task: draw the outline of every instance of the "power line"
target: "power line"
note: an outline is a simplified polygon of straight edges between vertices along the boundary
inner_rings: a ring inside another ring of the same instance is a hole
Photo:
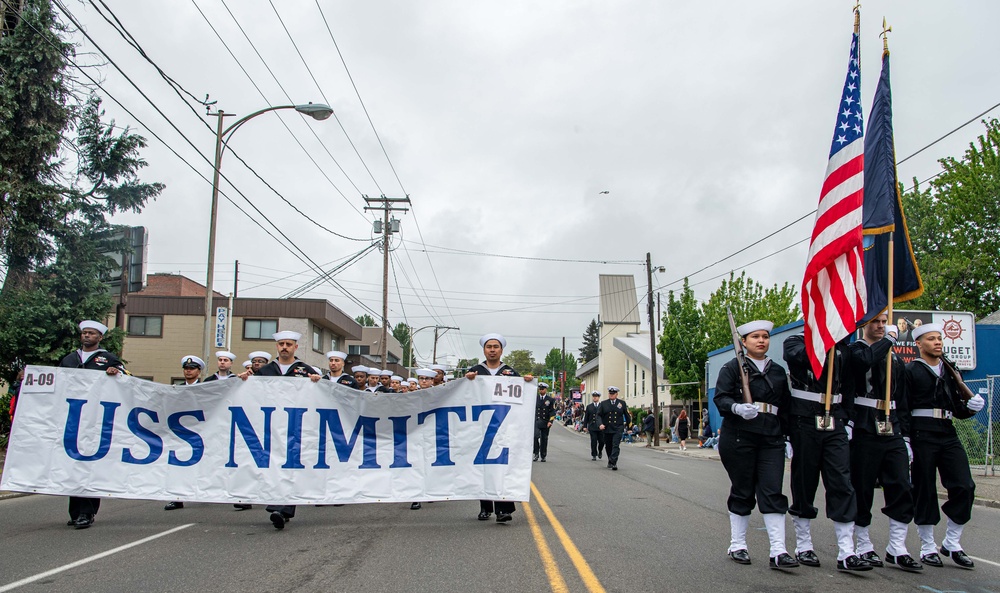
[[[897,166],[903,163],[953,134],[963,128],[972,123],[996,108],[1000,107],[1000,103],[997,103],[984,111],[935,140],[911,154],[896,163]]]
[[[425,248],[417,251],[428,253],[435,253],[476,256],[521,260],[566,263],[601,264],[602,265],[644,265],[644,262],[637,260],[590,260],[559,258],[551,258],[488,253],[460,249],[426,244],[410,241],[405,241],[414,245],[420,244]],[[435,251],[428,249],[428,247],[440,250],[441,251]]]

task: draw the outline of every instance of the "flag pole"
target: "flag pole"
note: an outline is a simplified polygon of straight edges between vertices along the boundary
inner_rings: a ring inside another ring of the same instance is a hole
[[[877,422],[877,434],[884,436],[893,436],[893,428],[890,421],[891,407],[892,369],[893,350],[891,347],[886,358],[886,373],[884,405],[885,418],[884,422]],[[888,250],[887,309],[887,323],[891,323],[894,305],[894,230],[889,232]],[[883,17],[883,30],[881,34],[883,41],[883,58],[889,54],[887,42],[888,33],[891,32],[891,27],[887,26],[886,19]],[[894,189],[897,194],[897,204],[899,191],[898,184],[894,183]],[[895,154],[893,154],[893,166],[895,170]]]
[[[825,397],[825,412],[823,417],[817,417],[817,430],[833,431],[834,428],[831,416],[832,390],[833,377],[835,370],[834,365],[835,359],[836,343],[830,350],[826,366],[827,374]]]

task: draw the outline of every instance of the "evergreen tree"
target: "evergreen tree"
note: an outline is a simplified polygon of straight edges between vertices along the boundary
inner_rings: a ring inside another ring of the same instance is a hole
[[[410,347],[410,341],[412,328],[403,322],[399,322],[392,330],[392,334],[399,342],[402,348],[402,365],[408,368],[412,366],[412,353]]]
[[[367,314],[362,314],[355,317],[355,321],[363,327],[375,327],[376,323],[374,319],[371,315]]]
[[[583,345],[579,350],[580,355],[578,359],[580,363],[585,363],[596,358],[599,354],[600,332],[596,319],[593,319],[587,327],[583,335]]]

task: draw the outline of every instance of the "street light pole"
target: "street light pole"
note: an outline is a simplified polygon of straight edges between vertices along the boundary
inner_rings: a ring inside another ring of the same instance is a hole
[[[650,338],[650,343],[651,383],[652,391],[654,423],[654,446],[659,446],[659,433],[660,429],[659,420],[659,402],[657,382],[656,347],[656,325],[653,318],[655,309],[652,297],[652,275],[653,269],[651,265],[651,254],[647,251],[646,260],[647,282],[647,308]],[[663,271],[662,267],[657,270]]]
[[[227,128],[223,129],[224,117],[233,115],[220,110],[216,114],[218,119],[216,133],[216,142],[211,207],[206,280],[205,313],[203,360],[211,361],[212,341],[213,295],[216,237],[219,191],[221,172],[221,165],[223,154],[229,140],[238,128],[251,119],[267,112],[288,109],[294,109],[317,120],[325,120],[334,112],[328,105],[308,103],[303,105],[294,105],[272,106],[259,110],[241,118]]]

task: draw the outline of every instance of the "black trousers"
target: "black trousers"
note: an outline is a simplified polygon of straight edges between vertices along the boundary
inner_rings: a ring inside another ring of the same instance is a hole
[[[911,435],[911,445],[914,456],[912,471],[914,506],[914,522],[918,525],[936,525],[940,520],[940,510],[957,524],[965,524],[970,520],[975,491],[975,483],[972,477],[967,455],[957,435],[926,431],[914,431]],[[948,495],[947,500],[939,509],[936,484],[937,473]]]
[[[865,527],[871,524],[876,482],[881,483],[885,505],[880,511],[891,519],[908,524],[914,517],[914,506],[910,480],[908,455],[902,436],[881,436],[857,429],[850,444],[851,460],[850,469],[851,481],[856,493],[857,507],[856,525]]]
[[[71,519],[75,520],[82,515],[96,515],[99,509],[101,500],[100,498],[77,497],[71,496],[69,499],[68,511]]]
[[[286,518],[292,518],[295,516],[296,506],[294,505],[270,505],[265,508],[266,511],[271,513],[276,512],[280,513]]]
[[[597,457],[604,448],[604,442],[603,433],[598,430],[589,430],[590,439],[591,455],[593,457]]]
[[[542,458],[545,458],[547,454],[547,446],[550,429],[548,426],[541,428],[536,426],[534,433],[534,437],[533,454],[537,455],[540,454]]]
[[[622,427],[615,429],[606,429],[603,434],[604,438],[604,449],[608,457],[608,461],[609,465],[616,465],[620,451],[620,442],[622,437],[623,429]]]
[[[480,500],[481,507],[481,511],[492,513],[495,511],[497,513],[505,513],[509,514],[515,511],[515,505],[513,501],[500,501]]]
[[[817,518],[818,510],[813,504],[821,475],[826,493],[826,516],[835,522],[846,523],[854,522],[857,512],[857,501],[855,492],[850,480],[850,450],[846,432],[841,421],[835,419],[835,431],[817,431],[815,417],[792,416],[790,441],[793,448],[790,483],[792,495],[792,503],[788,514],[805,519]]]
[[[737,515],[748,516],[755,506],[755,500],[763,514],[774,513],[785,514],[788,510],[788,499],[782,492],[782,486],[784,471],[784,437],[780,435],[764,435],[743,430],[735,430],[726,428],[719,437],[719,451],[721,460],[730,478],[731,488],[727,504],[729,511]]]

